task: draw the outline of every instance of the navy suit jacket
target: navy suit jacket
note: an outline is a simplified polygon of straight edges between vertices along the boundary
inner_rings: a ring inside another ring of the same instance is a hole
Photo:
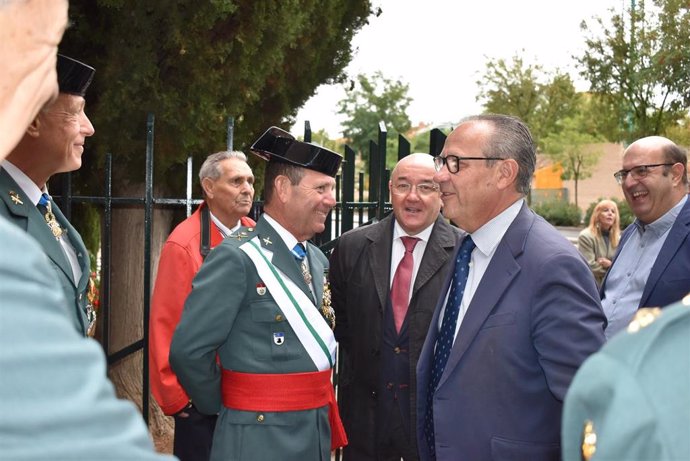
[[[672,226],[661,250],[655,261],[645,285],[638,307],[663,307],[680,300],[690,292],[690,196]],[[631,224],[624,232],[611,266],[616,263],[616,259],[630,236],[637,227]],[[605,292],[607,278],[605,278],[601,290],[602,297]]]
[[[560,426],[563,399],[574,375],[581,363],[604,343],[605,317],[600,304],[596,284],[587,264],[577,250],[549,224],[524,205],[500,242],[477,288],[460,328],[433,400],[437,460],[558,460],[560,456]],[[417,406],[418,440],[421,460],[431,459],[422,428],[427,408],[427,393],[434,350],[439,330],[439,316],[450,282],[451,273],[441,293],[417,367],[418,391]]]

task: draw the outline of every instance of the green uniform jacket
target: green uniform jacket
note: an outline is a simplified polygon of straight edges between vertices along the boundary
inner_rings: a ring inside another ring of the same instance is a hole
[[[101,345],[75,331],[56,277],[39,245],[24,232],[0,216],[0,459],[17,461],[56,460],[106,460],[175,461],[174,457],[157,454],[141,415],[130,401],[117,399],[113,385],[107,378],[107,364]]]
[[[87,250],[78,232],[67,220],[56,204],[52,202],[52,210],[61,227],[67,230],[67,236],[74,249],[82,271],[81,279],[75,282],[71,266],[60,244],[53,235],[42,214],[5,170],[0,168],[0,215],[6,217],[8,221],[20,227],[36,240],[42,247],[56,273],[65,296],[74,326],[81,334],[86,335],[89,324],[87,317],[87,298],[86,294],[90,272],[90,262]]]
[[[220,413],[214,436],[211,460],[291,461],[330,460],[330,431],[327,406],[312,410],[285,412],[238,411],[223,407],[221,395],[221,371],[216,362],[216,353],[224,369],[249,373],[289,373],[318,371],[269,291],[261,289],[262,284],[252,260],[238,247],[258,235],[263,248],[273,252],[272,263],[309,295],[309,289],[302,276],[298,263],[279,235],[262,216],[254,228],[242,227],[212,250],[194,279],[192,290],[185,304],[181,320],[174,334],[169,357],[173,371],[199,411],[208,414]],[[307,251],[316,297],[316,307],[321,305],[324,275],[328,260],[318,248],[309,243]],[[284,342],[274,340],[274,334],[283,334]]]
[[[599,351],[586,360],[575,376],[564,403],[562,445],[564,461],[579,461],[586,458],[595,461],[644,460],[657,461],[690,460],[690,295],[682,301],[663,309],[656,320],[635,333],[623,332],[615,337]],[[590,422],[586,446],[594,451],[591,458],[581,457],[586,422]]]

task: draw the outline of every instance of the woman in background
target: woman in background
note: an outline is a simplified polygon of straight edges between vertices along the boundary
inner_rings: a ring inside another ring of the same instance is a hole
[[[612,200],[602,200],[596,206],[591,216],[589,226],[581,231],[578,238],[578,248],[587,261],[598,285],[600,286],[608,269],[611,265],[611,261],[619,242],[620,234],[620,219],[617,205]]]

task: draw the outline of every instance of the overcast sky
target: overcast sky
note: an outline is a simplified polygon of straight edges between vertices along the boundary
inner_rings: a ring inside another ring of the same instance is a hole
[[[583,19],[592,25],[594,16],[608,18],[612,7],[618,12],[629,7],[630,0],[425,0],[373,0],[373,5],[383,10],[379,17],[373,17],[354,39],[355,55],[346,71],[352,77],[360,73],[372,74],[379,69],[388,79],[398,79],[409,85],[409,95],[413,100],[407,111],[414,126],[420,122],[439,124],[456,121],[464,116],[480,112],[482,107],[475,100],[478,89],[476,84],[488,59],[510,58],[519,53],[527,63],[539,64],[550,71],[558,68],[570,72],[579,90],[587,90],[586,84],[578,79],[572,56],[581,54],[584,49],[584,38],[579,26]],[[324,129],[333,137],[341,137],[341,116],[336,114],[336,104],[346,95],[342,85],[322,85],[299,112],[292,133],[302,135],[305,120],[309,120],[313,131]]]

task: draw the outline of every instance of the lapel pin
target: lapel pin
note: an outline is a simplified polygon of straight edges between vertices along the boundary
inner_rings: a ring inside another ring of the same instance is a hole
[[[269,237],[266,237],[262,239],[264,244],[264,245],[269,246],[267,245],[272,245],[272,243]]]
[[[10,190],[9,193],[9,195],[12,201],[13,201],[15,205],[23,205],[23,202],[15,190]]]
[[[267,290],[266,285],[262,282],[260,282],[256,284],[256,291],[259,296],[263,296],[265,295]]]

